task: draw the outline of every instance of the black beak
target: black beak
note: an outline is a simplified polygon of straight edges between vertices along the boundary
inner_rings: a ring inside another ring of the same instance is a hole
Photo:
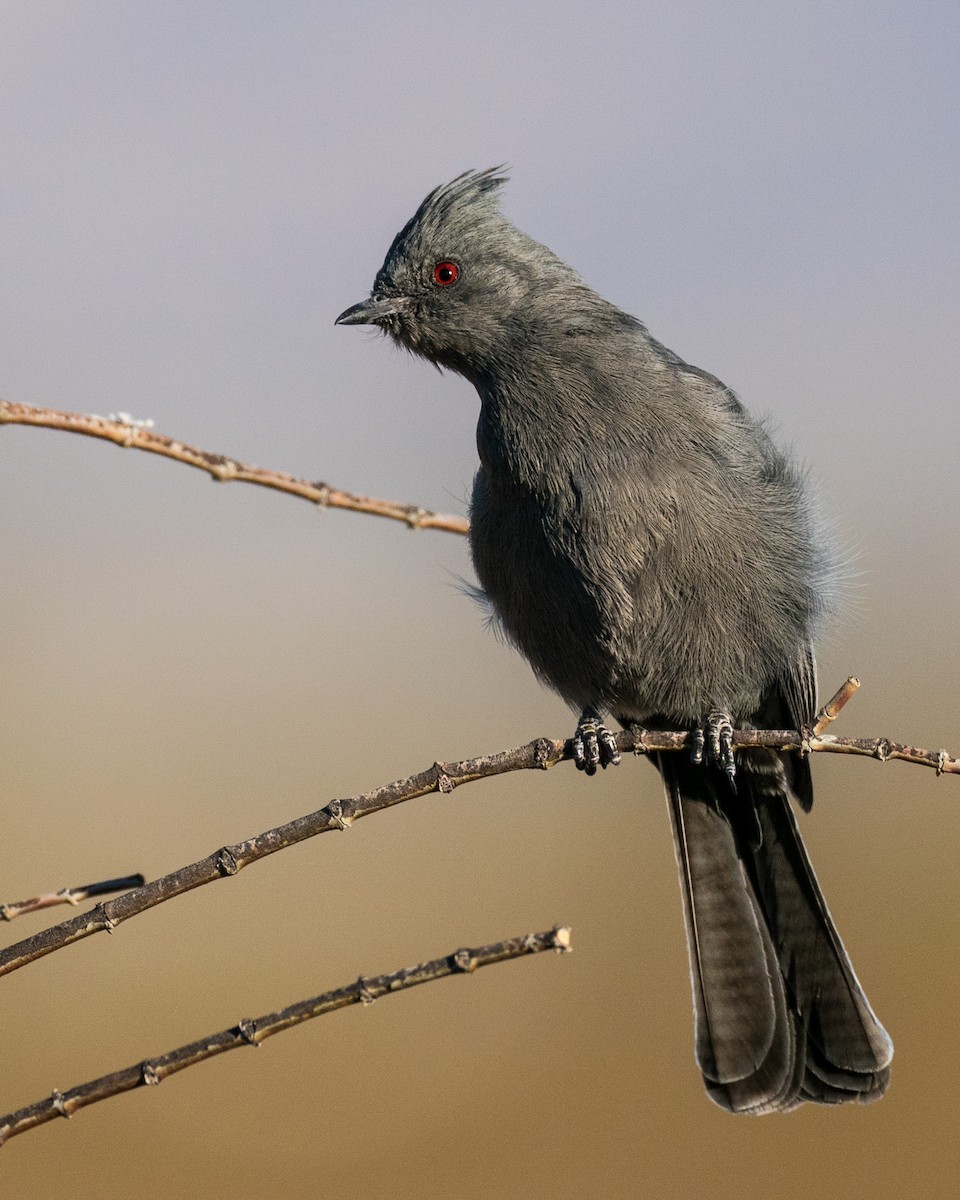
[[[385,320],[399,314],[399,305],[395,300],[381,295],[373,295],[368,299],[350,307],[340,314],[334,322],[338,325],[379,324]]]

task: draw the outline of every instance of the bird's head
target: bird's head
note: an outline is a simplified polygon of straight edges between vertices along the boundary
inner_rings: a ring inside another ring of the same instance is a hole
[[[576,273],[548,250],[517,230],[499,211],[498,191],[507,180],[499,167],[479,172],[468,172],[431,192],[395,239],[377,276],[370,297],[340,314],[337,323],[376,325],[406,349],[472,377],[487,369],[491,361],[513,353],[552,284],[584,287]]]

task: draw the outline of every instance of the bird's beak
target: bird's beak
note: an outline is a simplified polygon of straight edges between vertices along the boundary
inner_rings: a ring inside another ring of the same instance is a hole
[[[368,299],[350,307],[340,314],[334,322],[338,325],[379,324],[389,318],[399,314],[400,307],[397,301],[386,296],[375,294]]]

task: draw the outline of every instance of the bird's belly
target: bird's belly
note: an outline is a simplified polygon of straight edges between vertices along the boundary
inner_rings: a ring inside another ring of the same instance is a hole
[[[752,712],[769,681],[770,631],[763,628],[762,612],[743,608],[744,590],[718,580],[716,568],[700,577],[678,562],[670,546],[650,547],[648,557],[626,551],[620,538],[595,528],[588,536],[581,525],[555,518],[538,501],[513,494],[509,503],[499,503],[480,486],[475,490],[471,530],[472,556],[479,580],[505,633],[530,662],[537,674],[574,707],[592,706],[640,722],[655,715],[683,724],[701,720],[714,706],[745,713]],[[730,601],[735,593],[741,608]]]
[[[561,530],[544,518],[541,507],[515,499],[505,507],[478,502],[476,495],[471,516],[471,550],[478,579],[504,632],[527,658],[538,675],[572,705],[605,707],[616,686],[618,667],[618,631],[628,620],[629,598],[619,583],[612,584],[592,570]]]

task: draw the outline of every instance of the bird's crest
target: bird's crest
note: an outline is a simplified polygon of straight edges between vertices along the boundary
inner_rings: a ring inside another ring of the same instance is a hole
[[[387,257],[389,259],[402,253],[407,244],[418,238],[428,238],[461,214],[493,215],[498,212],[498,193],[509,178],[504,173],[505,168],[503,164],[480,171],[466,171],[451,181],[436,188],[424,199],[414,215],[397,235]]]

